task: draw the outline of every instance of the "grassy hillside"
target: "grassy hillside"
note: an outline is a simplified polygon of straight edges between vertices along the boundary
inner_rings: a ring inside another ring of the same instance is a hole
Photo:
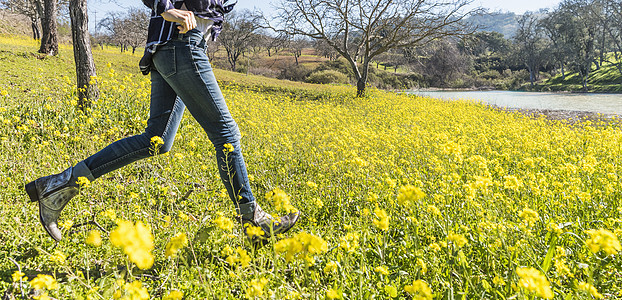
[[[622,73],[620,73],[614,64],[608,63],[604,63],[600,69],[593,67],[588,78],[588,92],[622,92]],[[565,80],[560,73],[546,81],[542,84],[538,85],[537,89],[556,91],[583,91],[582,78],[577,72],[566,72]]]
[[[617,298],[622,285],[621,228],[622,125],[620,121],[568,123],[531,118],[465,102],[450,102],[372,90],[367,98],[356,99],[352,87],[311,85],[217,71],[227,102],[243,133],[243,145],[252,187],[261,205],[272,214],[284,213],[276,206],[288,201],[303,214],[300,223],[280,240],[255,251],[246,242],[219,179],[212,146],[198,124],[186,113],[171,152],[134,163],[83,186],[79,196],[69,203],[61,217],[65,240],[55,245],[38,223],[36,204],[28,203],[22,185],[40,176],[58,172],[116,140],[143,131],[148,113],[149,79],[138,74],[138,57],[107,50],[94,51],[102,96],[87,116],[76,108],[71,48],[62,45],[59,57],[43,58],[34,53],[37,45],[23,38],[0,37],[0,255],[0,294],[5,299],[33,298],[44,293],[58,299],[265,299],[534,299],[538,297],[562,299],[592,299],[593,295]],[[278,199],[266,195],[277,191]]]

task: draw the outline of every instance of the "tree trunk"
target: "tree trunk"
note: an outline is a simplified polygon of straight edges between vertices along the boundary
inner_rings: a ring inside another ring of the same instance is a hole
[[[54,55],[58,54],[58,46],[57,17],[57,0],[44,0],[44,11],[42,21],[42,31],[41,46],[38,53],[43,53],[49,55]]]
[[[95,77],[96,73],[95,65],[93,60],[88,29],[88,22],[87,5],[86,0],[71,0],[69,5],[72,31],[73,46],[77,77],[78,103],[79,108],[85,111],[89,107],[91,102],[97,100],[99,93]]]
[[[369,62],[364,62],[363,69],[363,70],[360,77],[357,81],[357,97],[361,98],[365,96],[366,92],[366,86],[368,75]]]
[[[33,39],[36,40],[40,40],[41,38],[41,34],[39,30],[38,25],[36,20],[32,20],[31,22],[31,26],[33,34]]]

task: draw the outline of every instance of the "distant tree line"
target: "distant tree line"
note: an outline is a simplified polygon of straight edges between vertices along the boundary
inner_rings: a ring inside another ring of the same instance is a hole
[[[587,91],[588,77],[594,68],[599,69],[605,64],[615,65],[622,75],[622,0],[565,0],[555,9],[548,11],[529,12],[517,18],[513,37],[508,38],[497,32],[480,31],[468,21],[482,11],[468,9],[471,0],[401,0],[382,2],[367,0],[282,0],[276,5],[277,14],[270,18],[257,11],[238,10],[228,15],[219,39],[209,44],[208,55],[216,66],[242,72],[253,73],[286,79],[316,82],[338,82],[355,84],[361,97],[369,84],[393,88],[419,86],[457,87],[490,86],[497,88],[517,88],[527,81],[534,85],[543,74],[561,74],[563,79],[568,72],[579,74],[583,88]],[[96,43],[118,45],[122,52],[131,49],[132,53],[144,44],[150,12],[144,8],[132,8],[125,11],[109,13],[97,22],[96,33],[92,38]],[[54,55],[55,51],[53,38],[46,38],[55,26],[42,25],[49,22],[50,10],[71,11],[67,0],[0,0],[0,5],[30,17],[34,39],[42,39],[40,52]],[[305,51],[311,47],[318,56],[325,57],[328,61],[311,71],[299,61]],[[291,63],[276,59],[268,64],[258,65],[254,62],[257,57],[272,57],[285,52],[294,59]],[[226,59],[214,60],[217,55],[226,55]]]
[[[142,7],[140,8],[130,8],[126,11],[122,12],[110,12],[106,14],[104,18],[98,21],[96,25],[96,33],[94,37],[97,43],[101,46],[106,44],[117,45],[122,53],[130,48],[134,54],[136,49],[145,45],[147,34],[147,29],[150,17],[150,11]]]
[[[593,70],[598,70],[606,64],[614,65],[622,76],[622,0],[566,0],[561,2],[557,8],[549,11],[528,12],[516,19],[518,25],[514,35],[508,39],[496,32],[479,32],[462,40],[448,39],[423,48],[412,49],[406,55],[408,61],[413,62],[413,69],[422,73],[430,84],[435,86],[460,85],[470,85],[463,80],[480,81],[470,83],[475,86],[483,83],[486,79],[506,77],[515,80],[511,83],[507,82],[505,88],[516,87],[526,80],[533,86],[540,78],[543,72],[552,75],[559,74],[564,81],[568,72],[578,73],[583,90],[588,90],[588,78]]]

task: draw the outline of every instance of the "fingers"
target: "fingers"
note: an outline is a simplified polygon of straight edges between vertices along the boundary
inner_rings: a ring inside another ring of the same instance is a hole
[[[188,11],[188,16],[187,21],[189,21],[187,27],[185,27],[189,30],[196,28],[197,24],[196,23],[196,17],[195,19],[194,14],[192,11]]]
[[[171,22],[175,22],[179,24],[178,27],[181,33],[185,33],[190,30],[196,28],[196,20],[193,12],[184,10],[172,9],[165,12],[161,15],[164,19]]]

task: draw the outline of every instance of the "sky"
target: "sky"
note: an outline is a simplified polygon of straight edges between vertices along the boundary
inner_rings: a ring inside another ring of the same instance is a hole
[[[518,14],[522,14],[526,11],[536,11],[543,8],[553,8],[562,1],[560,0],[522,0],[518,1],[514,0],[473,0],[473,4],[495,11],[513,12]],[[89,2],[89,25],[92,29],[96,19],[101,19],[105,16],[107,12],[123,11],[130,7],[144,6],[140,0],[93,0]],[[238,0],[238,4],[236,5],[236,9],[252,9],[256,8],[268,13],[273,10],[270,3],[275,0]]]

